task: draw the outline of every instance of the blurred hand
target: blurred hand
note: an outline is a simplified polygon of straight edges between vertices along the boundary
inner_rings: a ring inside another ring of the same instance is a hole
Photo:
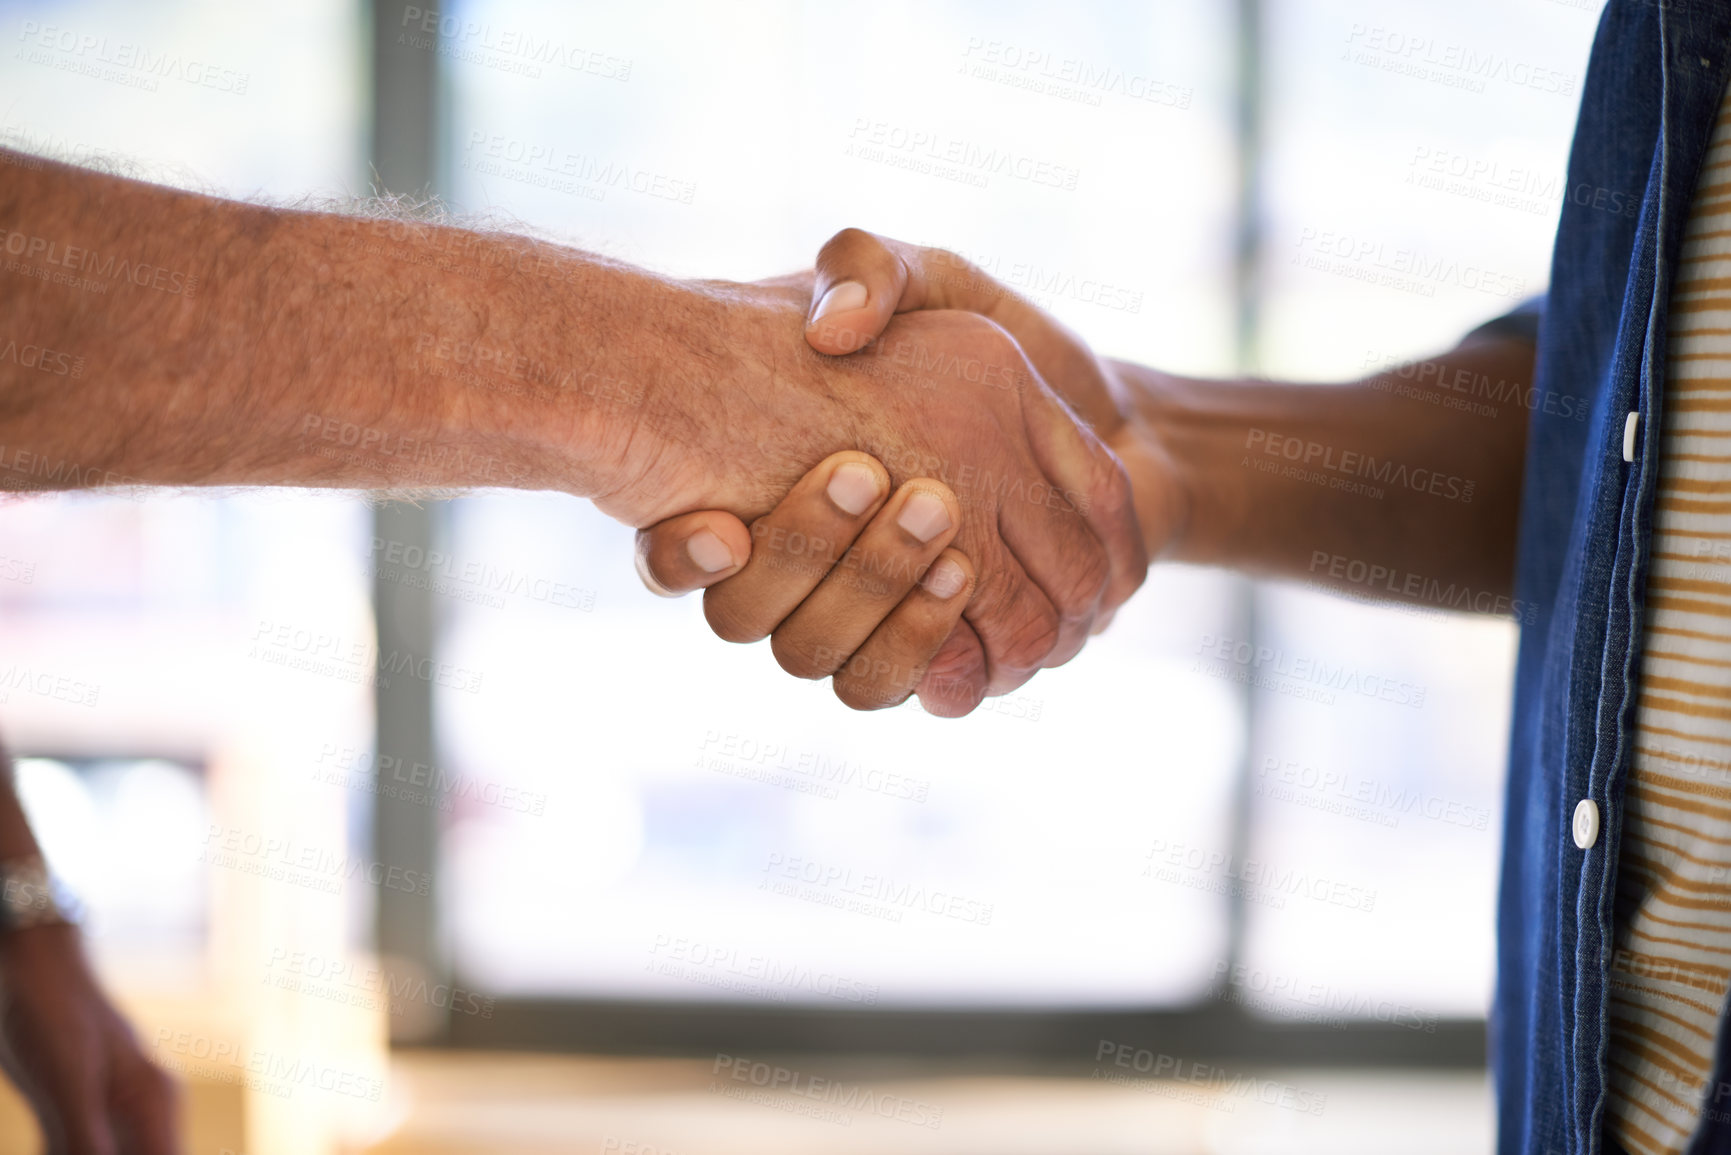
[[[0,1023],[5,1043],[4,1068],[31,1104],[42,1127],[50,1155],[174,1155],[178,1150],[175,1088],[170,1078],[145,1057],[130,1029],[99,988],[86,963],[75,927],[55,925],[31,927],[0,934],[0,983],[6,1000]]]

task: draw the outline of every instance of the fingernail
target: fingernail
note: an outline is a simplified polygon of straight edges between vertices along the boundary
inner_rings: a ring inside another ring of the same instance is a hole
[[[831,313],[856,309],[865,305],[868,295],[866,287],[861,283],[853,281],[845,281],[830,288],[820,300],[811,317],[813,323]]]
[[[733,566],[735,562],[731,552],[718,536],[708,529],[700,529],[687,540],[687,552],[693,562],[706,573],[715,573]]]
[[[956,595],[966,585],[966,574],[962,567],[951,558],[945,557],[929,568],[921,583],[928,592],[940,600],[946,600]]]
[[[834,504],[851,516],[859,516],[876,501],[882,492],[880,481],[876,472],[860,462],[850,461],[839,466],[832,475],[825,491]]]
[[[926,490],[917,490],[905,502],[897,518],[897,524],[922,543],[928,542],[949,528],[951,523],[948,508],[940,498]]]

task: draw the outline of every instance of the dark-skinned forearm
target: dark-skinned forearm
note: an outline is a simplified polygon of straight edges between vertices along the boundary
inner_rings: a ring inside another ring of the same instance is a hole
[[[1165,557],[1297,580],[1393,600],[1483,609],[1511,593],[1534,347],[1518,337],[1473,339],[1438,357],[1348,384],[1315,386],[1256,381],[1207,382],[1181,378],[1127,363],[1116,366],[1132,395],[1132,435],[1156,444],[1183,493],[1181,525]]]

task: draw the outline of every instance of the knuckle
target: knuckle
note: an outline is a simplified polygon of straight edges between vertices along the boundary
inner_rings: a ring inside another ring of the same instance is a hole
[[[1059,643],[1062,625],[1057,611],[1045,600],[1013,587],[1010,580],[1000,577],[989,581],[989,592],[983,590],[979,602],[982,612],[976,617],[972,617],[994,665],[1020,669],[1037,668]]]
[[[975,644],[949,645],[942,647],[927,666],[922,683],[922,687],[939,683],[984,688],[986,675],[983,651]]]
[[[1134,508],[1132,491],[1127,471],[1121,463],[1107,451],[1102,450],[1096,454],[1090,473],[1088,490],[1083,496],[1090,507],[1081,511],[1085,514],[1098,512],[1112,522],[1134,524]]]
[[[895,660],[917,658],[928,654],[940,644],[951,628],[949,622],[934,623],[914,620],[908,614],[895,614],[883,623],[873,641],[875,647]]]
[[[877,239],[873,234],[856,227],[845,227],[835,234],[819,249],[818,260],[820,264],[824,262],[851,254],[864,245],[877,243]]]
[[[771,649],[777,662],[786,673],[801,679],[814,680],[829,676],[847,657],[835,648],[809,642],[787,630],[779,630],[771,636]]]
[[[1039,667],[1055,649],[1060,640],[1062,629],[1057,613],[1047,610],[1029,615],[1023,620],[1012,625],[999,639],[998,664],[1017,670],[1029,670]]]
[[[929,248],[925,250],[928,258],[949,268],[967,271],[972,270],[972,263],[967,259],[954,251],[943,248]]]
[[[1076,620],[1088,616],[1098,603],[1111,580],[1112,570],[1110,559],[1104,549],[1097,541],[1089,540],[1079,548],[1066,551],[1064,568],[1054,580],[1054,588],[1048,592],[1060,616],[1068,620]]]
[[[947,716],[960,716],[972,711],[983,700],[986,687],[986,674],[977,662],[946,661],[933,664],[919,687],[921,697],[928,705],[937,704],[940,712]]]
[[[757,622],[747,608],[739,604],[737,599],[718,586],[706,591],[704,599],[704,615],[713,633],[725,641],[736,643],[750,643],[761,639],[770,631]]]
[[[984,315],[963,310],[956,310],[953,316],[946,316],[945,323],[947,329],[959,338],[986,344],[994,351],[1013,347],[1013,341],[1002,327]]]
[[[838,699],[849,708],[858,711],[874,711],[895,706],[907,698],[912,690],[892,685],[884,685],[867,678],[857,678],[839,675],[832,681],[832,688]]]

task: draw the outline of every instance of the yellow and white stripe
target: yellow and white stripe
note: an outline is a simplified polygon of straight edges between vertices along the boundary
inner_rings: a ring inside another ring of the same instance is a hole
[[[1634,753],[1624,804],[1611,987],[1607,1131],[1633,1154],[1683,1151],[1700,1120],[1731,974],[1731,105],[1723,104],[1692,205],[1671,304],[1659,471]]]

